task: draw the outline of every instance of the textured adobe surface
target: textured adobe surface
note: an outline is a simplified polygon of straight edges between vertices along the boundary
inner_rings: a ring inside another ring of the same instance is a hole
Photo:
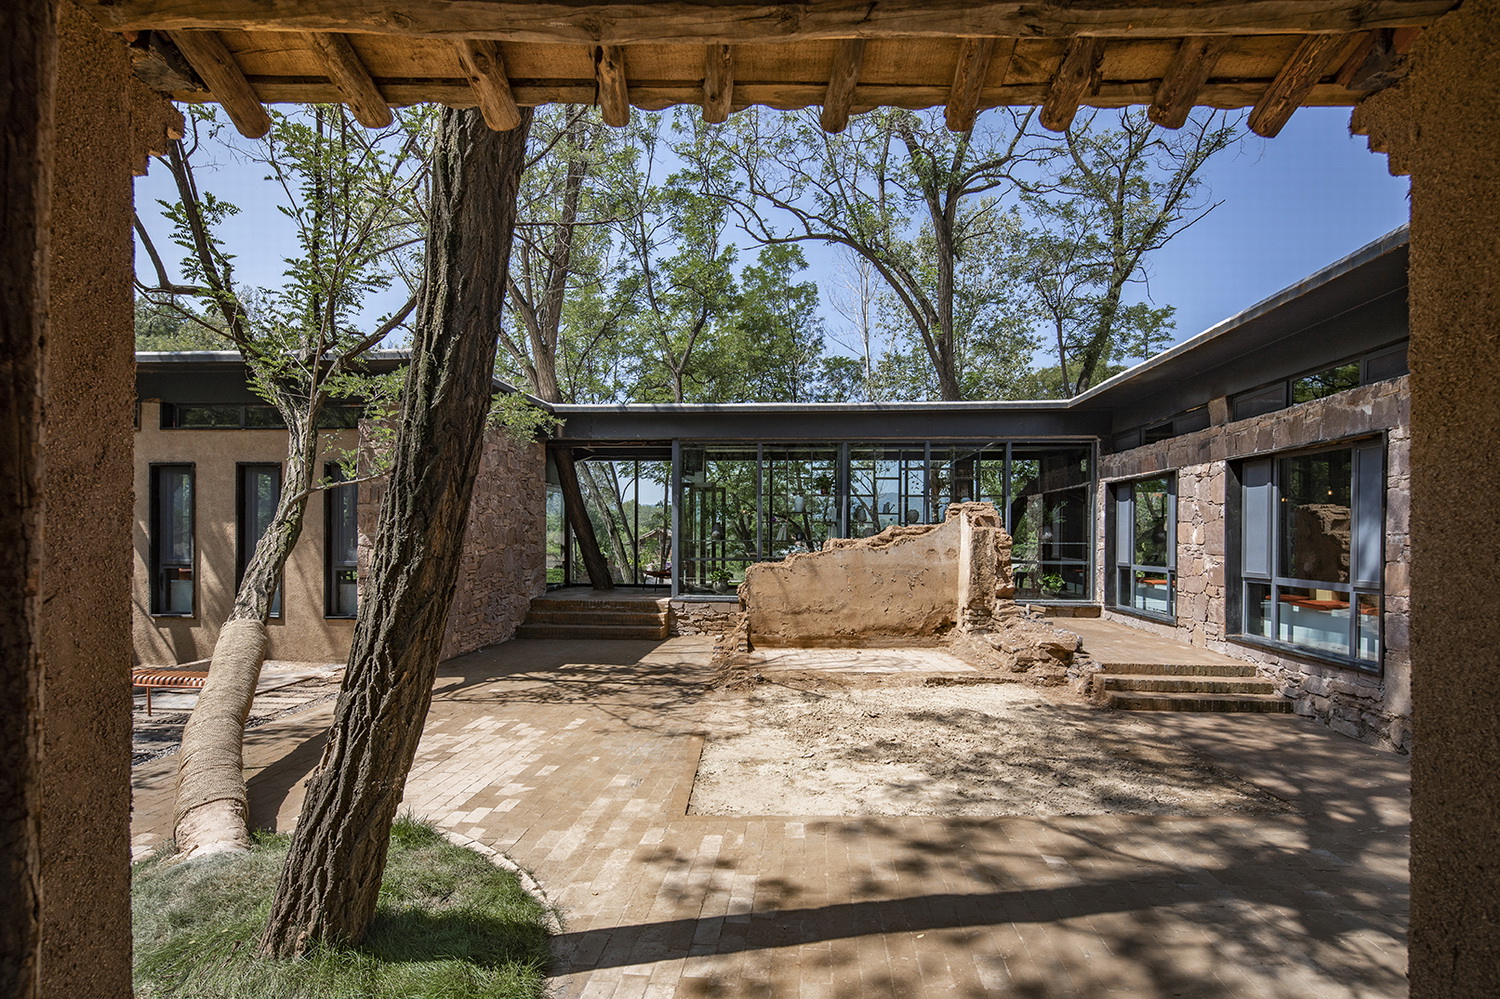
[[[154,126],[153,146],[161,149],[162,127],[173,124],[170,110],[133,87],[123,46],[74,7],[62,7],[56,113],[57,142],[53,197],[50,322],[45,373],[41,657],[45,712],[42,784],[42,996],[128,996],[131,988],[128,892],[130,577],[133,350],[131,172],[141,161],[140,142]]]
[[[1413,177],[1410,257],[1412,473],[1411,513],[1412,683],[1417,747],[1413,755],[1413,832],[1410,979],[1413,999],[1463,999],[1500,994],[1500,895],[1495,891],[1500,835],[1500,636],[1500,494],[1495,460],[1500,439],[1500,130],[1500,1],[1472,0],[1424,33],[1412,50],[1412,70],[1405,82],[1369,100],[1354,113],[1354,130],[1370,136],[1372,148],[1389,153],[1391,170]]]

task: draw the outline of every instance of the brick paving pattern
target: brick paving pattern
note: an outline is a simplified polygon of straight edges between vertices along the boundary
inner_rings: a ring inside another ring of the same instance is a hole
[[[872,997],[1393,997],[1406,995],[1407,762],[1291,716],[1163,716],[1148,719],[1162,745],[1192,748],[1297,806],[1286,816],[979,818],[686,815],[702,736],[694,709],[707,684],[708,643],[696,637],[662,642],[516,641],[445,663],[405,798],[410,809],[508,855],[538,878],[563,915],[564,931],[554,942],[553,994],[568,999],[656,999],[705,996]],[[247,733],[254,822],[286,828],[300,805],[299,780],[317,761],[331,708],[323,706]],[[158,842],[170,817],[171,758],[136,768],[136,850]]]

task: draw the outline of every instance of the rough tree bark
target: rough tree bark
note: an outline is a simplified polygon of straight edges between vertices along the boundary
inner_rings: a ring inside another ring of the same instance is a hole
[[[40,393],[46,309],[48,242],[47,216],[51,185],[53,92],[57,48],[55,10],[49,0],[21,0],[0,5],[0,132],[0,552],[0,688],[0,859],[0,994],[25,999],[39,994],[40,906],[40,839],[37,786],[41,746],[36,606],[40,548]]]
[[[373,918],[386,859],[389,834],[430,702],[440,645],[455,588],[460,553],[488,408],[519,182],[532,111],[523,108],[521,125],[505,133],[488,130],[478,110],[443,110],[434,153],[426,271],[386,495],[380,513],[368,591],[362,600],[348,665],[323,759],[307,783],[307,794],[260,946],[268,956],[292,957],[320,944],[356,943],[363,938]]]
[[[253,701],[267,646],[266,620],[281,571],[301,532],[318,453],[317,423],[321,403],[315,399],[307,410],[297,411],[298,419],[288,421],[288,445],[285,474],[277,511],[248,563],[234,603],[215,644],[208,677],[182,734],[174,811],[174,836],[180,859],[221,852],[248,849],[247,791],[243,768],[243,730]]]

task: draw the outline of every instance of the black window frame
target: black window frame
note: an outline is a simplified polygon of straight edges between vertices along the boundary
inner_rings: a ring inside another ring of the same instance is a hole
[[[1177,471],[1168,471],[1109,484],[1110,508],[1106,534],[1107,551],[1105,561],[1108,571],[1106,578],[1106,598],[1111,610],[1176,625],[1177,620],[1176,585],[1178,581],[1178,512]],[[1140,564],[1134,559],[1137,552],[1135,529],[1138,522],[1135,507],[1136,488],[1141,484],[1165,479],[1167,485],[1166,566]],[[1133,604],[1134,588],[1124,584],[1128,575],[1131,579],[1145,572],[1164,573],[1167,583],[1167,612],[1161,613]],[[1123,551],[1131,553],[1128,560],[1120,559]],[[1125,523],[1130,525],[1129,538],[1125,537]]]
[[[329,462],[325,467],[325,473],[330,483],[324,491],[324,619],[356,619],[358,614],[358,483],[347,482],[341,465]],[[336,547],[338,539],[335,525],[341,497],[348,496],[343,490],[353,490],[352,522],[349,526],[354,538],[354,560],[348,561],[337,557]],[[356,588],[355,606],[346,611],[339,607],[338,587],[340,582],[339,574],[353,571]]]
[[[148,553],[150,574],[148,599],[152,617],[197,618],[197,580],[196,509],[197,495],[195,462],[161,462],[148,465],[149,521]],[[185,471],[189,482],[188,497],[189,544],[191,552],[187,559],[163,559],[163,547],[167,532],[164,524],[166,512],[163,508],[163,492],[161,480],[165,473]],[[188,572],[188,580],[192,585],[189,610],[184,611],[162,609],[169,606],[167,582],[180,580],[167,580],[166,570],[178,572],[185,568]]]
[[[243,581],[245,571],[259,537],[250,538],[251,528],[247,514],[247,474],[252,470],[275,469],[277,499],[279,503],[284,474],[283,465],[279,462],[238,462],[236,466],[236,566],[235,582],[236,592]],[[279,574],[276,587],[272,595],[268,617],[272,620],[279,620],[283,618],[284,604],[283,575]]]
[[[1376,675],[1383,674],[1386,649],[1384,575],[1388,442],[1384,434],[1323,443],[1309,447],[1252,456],[1229,464],[1226,540],[1229,584],[1225,595],[1229,640]],[[1350,580],[1346,583],[1296,578],[1282,573],[1284,496],[1281,480],[1284,460],[1340,451],[1350,452]],[[1281,640],[1282,588],[1347,591],[1349,615],[1346,656],[1322,647]],[[1269,473],[1267,509],[1270,528],[1264,543],[1267,572],[1248,570],[1245,564],[1250,501],[1246,496],[1247,474],[1263,462]],[[1374,597],[1377,651],[1374,659],[1360,658],[1360,597]],[[1248,628],[1249,587],[1268,587],[1269,635],[1254,633]],[[1373,554],[1373,566],[1367,570],[1359,553],[1362,521],[1372,516],[1377,549]],[[1376,506],[1369,508],[1361,480],[1362,452],[1375,458]]]

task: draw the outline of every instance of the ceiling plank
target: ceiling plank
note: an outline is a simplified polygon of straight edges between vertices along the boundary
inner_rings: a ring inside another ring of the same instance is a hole
[[[259,139],[270,130],[271,122],[255,91],[217,33],[213,31],[171,31],[169,36],[174,45],[208,87],[217,101],[222,105],[237,129],[248,138]]]
[[[328,78],[338,89],[351,109],[356,120],[366,127],[380,129],[389,127],[393,120],[392,111],[347,37],[340,33],[322,32],[305,34],[309,45],[318,55],[327,71]]]
[[[955,132],[969,132],[975,125],[981,93],[993,63],[1002,67],[999,76],[1002,84],[1015,48],[1015,38],[964,38],[962,43],[945,111],[946,127]]]
[[[614,127],[624,127],[630,121],[630,103],[625,71],[624,53],[622,47],[611,45],[603,45],[595,48],[595,74],[599,105],[604,123]]]
[[[1386,27],[1424,26],[1460,4],[1458,0],[1071,0],[1067,4],[1017,0],[804,0],[797,4],[754,0],[405,0],[394,7],[389,0],[299,0],[295,3],[260,0],[81,0],[100,22],[118,30],[206,28],[225,29],[331,31],[442,37],[466,36],[541,43],[625,44],[650,42],[747,43],[798,39],[997,36],[1069,37],[1082,33],[1106,37],[1178,37],[1209,34],[1351,32]]]
[[[1093,37],[1077,37],[1070,41],[1042,105],[1039,120],[1044,127],[1055,132],[1065,131],[1073,120],[1084,97],[1097,90],[1101,82],[1099,75],[1105,47],[1105,39]]]
[[[1191,110],[1198,102],[1198,96],[1221,56],[1230,43],[1230,39],[1224,36],[1196,36],[1183,39],[1171,63],[1159,84],[1155,97],[1148,109],[1148,116],[1158,126],[1177,130],[1184,125]]]
[[[1304,38],[1276,76],[1250,114],[1248,124],[1253,133],[1273,139],[1285,125],[1307,94],[1324,75],[1330,62],[1349,46],[1349,35],[1309,35]]]
[[[840,40],[832,66],[820,116],[820,123],[823,129],[830,133],[841,133],[847,126],[854,93],[862,67],[867,41],[861,38]]]
[[[725,122],[733,108],[734,81],[734,64],[732,47],[722,44],[712,44],[705,47],[703,95],[702,109],[704,122],[716,124]]]
[[[477,105],[488,127],[496,131],[508,131],[520,125],[521,117],[512,92],[499,44],[491,40],[464,39],[454,43]]]

